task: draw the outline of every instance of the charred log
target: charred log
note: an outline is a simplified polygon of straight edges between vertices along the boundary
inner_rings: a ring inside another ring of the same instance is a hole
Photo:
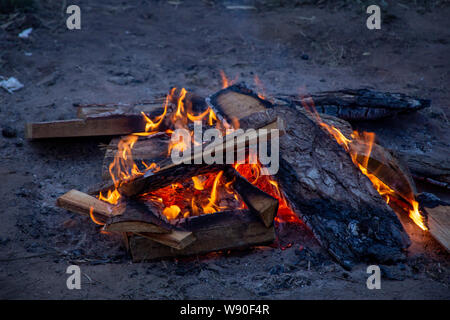
[[[413,97],[400,93],[396,93],[382,92],[369,89],[360,89],[356,90],[348,89],[337,91],[330,91],[313,94],[304,98],[312,100],[318,112],[327,114],[347,120],[375,120],[394,116],[401,113],[413,112],[430,106],[431,100]],[[285,95],[277,97],[283,100],[291,102],[302,107],[302,100],[294,96]]]
[[[281,106],[277,110],[280,114],[284,114],[287,121],[287,133],[280,141],[280,170],[277,177],[283,190],[301,218],[311,229],[321,243],[341,264],[349,266],[356,261],[372,261],[385,262],[403,259],[403,250],[409,246],[409,239],[396,215],[387,205],[373,187],[369,179],[360,172],[353,163],[347,153],[305,113]]]

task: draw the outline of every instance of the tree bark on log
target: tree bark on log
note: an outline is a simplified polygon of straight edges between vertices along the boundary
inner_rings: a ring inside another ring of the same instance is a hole
[[[344,149],[339,145],[310,118],[306,112],[280,106],[275,108],[277,113],[286,117],[287,134],[280,139],[280,169],[277,176],[282,189],[300,217],[311,229],[319,241],[342,265],[350,267],[353,263],[361,261],[371,261],[384,262],[395,261],[403,258],[403,250],[411,243],[398,218],[373,187],[369,179],[360,172]]]

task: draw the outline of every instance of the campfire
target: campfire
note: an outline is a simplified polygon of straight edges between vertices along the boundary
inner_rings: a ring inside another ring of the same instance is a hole
[[[27,128],[29,139],[53,136],[100,135],[126,135],[115,139],[107,146],[103,171],[104,182],[87,193],[71,190],[56,201],[59,207],[90,216],[94,223],[100,225],[103,233],[121,233],[134,261],[191,255],[273,243],[276,238],[276,229],[282,224],[306,224],[320,242],[339,263],[347,267],[360,260],[393,261],[401,258],[410,242],[397,215],[408,215],[423,232],[428,230],[427,221],[417,202],[414,184],[409,174],[393,155],[377,144],[373,133],[353,131],[343,120],[318,112],[331,107],[339,100],[338,111],[356,118],[361,111],[348,102],[359,95],[374,95],[367,91],[339,93],[331,92],[316,97],[307,95],[268,97],[258,77],[254,79],[257,92],[228,79],[222,71],[223,89],[205,99],[183,88],[172,88],[166,96],[133,105],[91,105],[78,107],[79,119],[56,123],[31,124]],[[426,107],[426,102],[397,94],[388,94],[385,99],[406,102],[406,109]],[[378,105],[378,111],[364,113],[376,117],[390,113]],[[218,134],[204,142],[207,129],[215,129]],[[279,162],[279,170],[269,171],[275,160]],[[173,154],[182,156],[178,162],[174,162]],[[263,153],[264,147],[272,152]],[[223,160],[214,162],[206,159]]]

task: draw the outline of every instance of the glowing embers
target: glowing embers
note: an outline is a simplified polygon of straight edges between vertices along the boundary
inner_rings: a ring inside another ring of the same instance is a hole
[[[223,174],[223,170],[193,177],[180,183],[175,183],[152,192],[145,193],[139,196],[140,200],[147,202],[152,206],[158,209],[169,221],[171,220],[206,214],[210,214],[221,211],[241,209],[245,207],[244,203],[236,192],[231,188],[232,181],[227,181]]]

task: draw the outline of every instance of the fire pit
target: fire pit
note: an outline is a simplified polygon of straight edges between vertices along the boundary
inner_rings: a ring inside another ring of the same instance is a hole
[[[173,88],[167,96],[133,105],[98,105],[78,106],[79,119],[27,125],[28,138],[41,138],[98,135],[128,135],[113,139],[107,147],[102,175],[106,181],[91,190],[88,194],[73,190],[60,197],[57,205],[74,212],[89,215],[94,222],[102,226],[102,232],[117,232],[122,234],[134,261],[191,255],[271,243],[275,240],[276,226],[283,223],[306,223],[318,240],[338,262],[347,267],[358,261],[390,262],[402,259],[410,241],[396,214],[407,214],[419,228],[425,231],[429,229],[424,211],[419,208],[414,184],[409,174],[393,155],[377,144],[373,134],[356,132],[344,121],[329,114],[351,119],[360,117],[377,118],[429,106],[429,101],[409,97],[399,94],[384,94],[367,90],[329,92],[314,96],[302,95],[295,97],[284,95],[269,97],[262,93],[255,93],[243,84],[224,83],[224,88],[206,99],[182,89]],[[204,140],[206,129],[213,129],[220,133]],[[316,110],[315,101],[319,110],[328,114],[319,114]],[[179,134],[179,130],[188,131],[186,135]],[[182,155],[174,162],[174,154]]]

